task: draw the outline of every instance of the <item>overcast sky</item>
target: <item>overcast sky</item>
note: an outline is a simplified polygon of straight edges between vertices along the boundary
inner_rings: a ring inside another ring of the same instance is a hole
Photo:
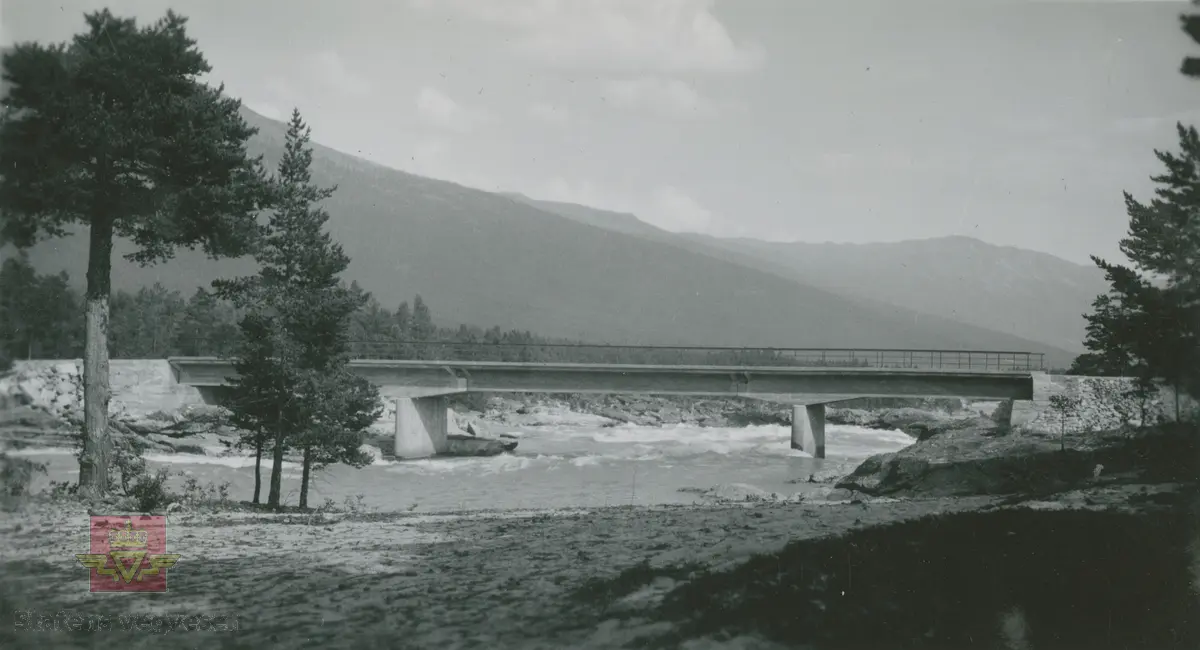
[[[1200,122],[1200,84],[1177,73],[1182,56],[1200,51],[1178,28],[1187,2],[1059,3],[902,0],[178,0],[174,1],[0,0],[0,40],[64,40],[83,27],[83,12],[107,6],[116,13],[153,21],[170,6],[190,18],[191,33],[214,67],[213,76],[258,112],[277,118],[299,106],[321,143],[400,169],[479,187],[626,211],[667,229],[776,240],[868,242],[958,234],[1043,251],[1084,263],[1091,252],[1112,257],[1127,225],[1121,190],[1146,198],[1159,167],[1152,149],[1175,148],[1175,121]]]

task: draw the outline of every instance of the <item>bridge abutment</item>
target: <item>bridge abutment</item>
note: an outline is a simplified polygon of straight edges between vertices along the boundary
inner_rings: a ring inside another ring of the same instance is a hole
[[[807,452],[815,458],[825,458],[825,404],[812,404],[810,405],[794,405],[793,410],[791,440],[791,448]]]
[[[448,429],[447,413],[449,405],[447,396],[416,397],[402,397],[396,399],[395,458],[400,459],[428,458],[446,450]]]

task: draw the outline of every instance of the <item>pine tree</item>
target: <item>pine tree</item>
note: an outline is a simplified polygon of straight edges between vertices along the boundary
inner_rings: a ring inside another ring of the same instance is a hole
[[[421,295],[417,294],[414,299],[410,332],[415,343],[413,353],[414,358],[426,359],[435,353],[432,343],[436,329],[432,321],[431,313]]]
[[[261,268],[256,276],[215,282],[216,293],[251,311],[240,322],[244,340],[234,364],[239,376],[230,380],[234,397],[229,404],[236,424],[246,432],[245,444],[255,448],[258,460],[268,444],[273,454],[268,506],[280,506],[282,463],[287,448],[300,449],[304,455],[305,473],[301,490],[307,500],[308,468],[332,462],[363,463],[356,441],[380,412],[377,388],[349,374],[349,329],[351,316],[364,305],[369,297],[355,286],[347,288],[337,278],[349,265],[349,258],[323,228],[329,217],[317,204],[332,195],[336,188],[319,188],[311,180],[310,131],[297,111],[293,111],[275,183],[278,205],[272,214],[255,257]],[[261,483],[256,470],[256,503]]]
[[[392,351],[396,358],[407,359],[413,356],[411,346],[407,343],[413,339],[412,332],[412,313],[407,301],[403,301],[398,307],[394,315],[396,325],[395,334],[397,341],[402,342]]]
[[[173,346],[173,353],[180,356],[225,356],[235,348],[239,333],[231,308],[215,295],[201,287],[193,294],[185,309],[182,321],[177,329],[176,339]]]
[[[365,466],[372,461],[371,455],[361,451],[364,431],[379,418],[383,411],[377,388],[365,379],[353,374],[343,362],[329,372],[307,372],[302,392],[308,404],[314,407],[309,412],[310,423],[297,437],[296,445],[302,452],[302,472],[299,508],[307,508],[311,473],[327,465],[340,462],[355,467]]]
[[[291,425],[300,421],[302,416],[296,409],[302,403],[296,399],[295,387],[299,380],[295,369],[297,356],[292,344],[283,334],[283,330],[259,311],[251,311],[239,322],[242,338],[234,362],[238,376],[229,380],[230,392],[234,397],[225,404],[231,409],[230,423],[242,433],[236,447],[253,449],[255,453],[255,479],[252,503],[260,503],[262,481],[261,470],[263,453],[269,443],[275,442],[276,462],[281,466],[283,457],[282,438],[290,432]],[[274,505],[278,505],[278,491],[275,474],[271,479],[275,497]]]
[[[38,276],[26,254],[22,253],[6,260],[0,266],[0,347],[9,359],[27,359],[32,357],[36,330]]]
[[[399,331],[399,336],[406,341],[410,335],[410,331],[412,324],[412,312],[406,300],[398,306],[394,316],[397,327]]]
[[[21,252],[0,264],[0,349],[9,359],[50,358],[74,358],[80,354],[82,342],[82,315],[77,294],[70,288],[69,277],[65,274],[41,276],[36,273],[25,252]]]
[[[185,30],[187,19],[169,10],[160,21],[139,28],[133,19],[120,19],[106,10],[85,14],[87,29],[65,44],[20,43],[3,55],[4,82],[8,85],[0,127],[0,212],[5,213],[0,240],[27,248],[41,238],[67,235],[73,223],[88,226],[90,244],[85,301],[86,331],[84,366],[85,435],[80,459],[79,485],[85,495],[98,496],[107,492],[112,447],[108,431],[109,378],[108,327],[113,241],[119,236],[131,239],[140,248],[128,258],[142,264],[169,260],[177,247],[200,247],[212,256],[241,255],[251,251],[256,230],[254,215],[269,196],[265,195],[261,165],[246,154],[245,143],[254,132],[239,115],[240,103],[198,80],[212,69]]]
[[[40,278],[36,295],[39,305],[37,330],[39,342],[39,353],[42,358],[55,359],[79,358],[83,350],[83,314],[78,294],[71,288],[69,276],[64,272],[54,275],[50,275]]]
[[[393,315],[371,295],[366,304],[354,314],[352,321],[352,338],[355,342],[354,352],[357,357],[386,358],[390,349],[390,344],[398,338],[398,329]]]
[[[1195,128],[1178,125],[1180,153],[1154,152],[1168,171],[1151,178],[1160,185],[1150,203],[1141,203],[1125,192],[1126,208],[1130,218],[1128,236],[1120,242],[1120,249],[1132,264],[1132,268],[1093,256],[1093,260],[1105,273],[1111,290],[1094,302],[1094,313],[1085,316],[1089,325],[1085,345],[1091,353],[1075,365],[1089,367],[1112,374],[1133,374],[1144,384],[1161,379],[1176,390],[1200,395],[1200,216],[1200,137]]]

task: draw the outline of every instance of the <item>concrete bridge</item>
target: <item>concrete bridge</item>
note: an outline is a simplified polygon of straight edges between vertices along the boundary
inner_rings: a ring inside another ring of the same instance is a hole
[[[447,396],[466,392],[625,393],[749,398],[793,404],[792,445],[822,459],[825,455],[825,404],[863,397],[952,397],[1005,400],[1032,400],[1037,370],[1016,361],[1018,352],[969,352],[984,356],[986,368],[944,367],[950,364],[962,365],[961,351],[919,351],[926,354],[927,364],[891,367],[866,364],[843,367],[796,365],[680,365],[596,363],[550,363],[494,361],[361,359],[351,362],[351,369],[380,387],[382,395],[396,401],[395,455],[399,458],[429,457],[447,448]],[[179,383],[207,389],[223,386],[235,372],[231,361],[217,357],[180,357],[168,359]],[[999,362],[1003,355],[1012,355],[1013,364]],[[776,360],[778,356],[761,357],[757,359]]]

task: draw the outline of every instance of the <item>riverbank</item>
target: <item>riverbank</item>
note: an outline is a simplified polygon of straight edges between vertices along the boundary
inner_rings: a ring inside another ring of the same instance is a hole
[[[151,599],[104,599],[87,595],[87,571],[72,558],[88,548],[87,513],[79,504],[39,501],[0,516],[2,647],[94,648],[97,633],[13,629],[21,611],[109,616],[115,623],[101,643],[125,647],[318,648],[384,645],[417,648],[620,648],[654,640],[661,647],[716,648],[775,648],[813,641],[820,648],[868,647],[854,640],[889,639],[907,647],[1015,647],[982,642],[953,644],[1017,610],[1037,648],[1084,647],[1065,636],[1065,644],[1040,644],[1059,615],[1050,603],[1020,598],[1041,588],[1069,594],[1081,615],[1120,614],[1109,621],[1122,633],[1095,647],[1195,647],[1155,644],[1177,630],[1181,644],[1193,638],[1179,623],[1181,601],[1167,607],[1161,601],[1181,594],[1181,509],[1195,495],[1179,485],[1128,485],[1092,487],[1042,500],[1007,505],[995,496],[696,507],[614,508],[544,512],[276,514],[192,512],[169,515],[168,546],[183,557],[169,573],[169,594]],[[119,630],[118,616],[131,614],[237,616],[237,632],[175,630],[158,634]],[[1132,598],[1147,598],[1163,628],[1140,644],[1116,644],[1147,624],[1146,608],[1113,613],[1103,608],[1121,599],[1110,590],[1091,595],[1083,587],[1100,585],[1105,575]],[[1056,562],[1072,568],[1065,572],[1004,574],[1022,562],[1041,571]],[[1082,552],[1099,527],[1103,528],[1105,553]],[[970,619],[950,605],[956,600],[981,604]],[[1128,555],[1135,540],[1142,556],[1135,566]],[[1147,593],[1146,580],[1161,590]]]

